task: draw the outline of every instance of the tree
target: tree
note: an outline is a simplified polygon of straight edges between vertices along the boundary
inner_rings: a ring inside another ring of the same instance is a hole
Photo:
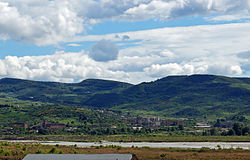
[[[235,135],[235,133],[233,129],[231,129],[228,131],[228,135],[231,136]]]
[[[244,135],[244,136],[249,134],[250,132],[250,131],[249,127],[245,127],[243,128],[242,129],[242,135]]]
[[[180,125],[178,126],[179,130],[184,130],[184,126],[182,125]]]
[[[235,133],[235,134],[239,136],[242,135],[242,126],[238,123],[234,123],[233,126],[232,130],[233,129]]]
[[[212,128],[210,131],[210,134],[213,136],[218,134],[218,132],[216,128]]]

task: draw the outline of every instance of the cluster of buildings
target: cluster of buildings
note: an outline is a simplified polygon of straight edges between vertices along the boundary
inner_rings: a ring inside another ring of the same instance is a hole
[[[186,126],[186,120],[180,120],[164,119],[157,117],[142,117],[130,115],[129,113],[121,113],[121,119],[128,121],[133,127],[132,126],[133,130],[135,127],[136,129],[141,128],[158,128],[162,126],[172,126],[181,125]],[[103,113],[105,113],[109,115],[110,116],[117,116],[117,113],[115,113],[111,111],[102,110],[98,110],[98,112]]]
[[[61,129],[66,128],[66,125],[64,124],[53,123],[44,121],[42,124],[42,126],[43,128],[52,130],[55,129]]]
[[[60,124],[54,123],[43,121],[42,125],[41,125],[44,129],[48,129],[52,130],[55,129],[59,129],[66,128],[66,125],[64,124]],[[28,128],[33,129],[31,128],[35,128],[39,125],[31,126],[29,128],[28,124],[24,123],[12,123],[11,126],[14,127],[19,127],[27,129]]]
[[[134,126],[142,126],[148,128],[158,128],[162,126],[172,126],[181,125],[185,126],[186,125],[186,121],[184,120],[177,120],[163,119],[156,117],[129,117],[127,120]]]
[[[186,120],[178,120],[168,119],[164,119],[157,117],[141,117],[128,114],[124,113],[121,113],[121,116],[119,113],[120,118],[128,122],[135,131],[135,129],[148,128],[155,129],[166,126],[177,126],[179,125],[186,126]],[[13,123],[9,126],[12,127],[19,127],[23,128],[28,129],[31,131],[33,131],[41,129],[51,130],[64,129],[68,131],[71,131],[76,129],[72,127],[68,127],[64,124],[54,123],[46,121],[43,121],[42,123],[31,126],[27,126],[29,125],[25,123]],[[98,110],[98,112],[109,115],[110,116],[116,116],[119,114],[111,111],[102,110]],[[113,126],[112,126],[111,128],[117,128]]]
[[[27,126],[29,125],[25,123],[16,122],[18,123],[12,123],[7,127],[2,128],[0,131],[1,134],[18,134],[22,132],[22,131],[21,127],[22,128],[26,130],[25,132],[29,131],[30,133],[34,132],[38,132],[41,128],[48,130],[53,130],[62,129],[66,128],[66,125],[64,124],[53,123],[44,121],[42,123],[35,125],[31,126]]]

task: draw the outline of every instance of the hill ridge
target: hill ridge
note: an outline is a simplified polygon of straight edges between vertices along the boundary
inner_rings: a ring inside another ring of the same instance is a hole
[[[77,83],[69,83],[47,82],[36,81],[8,78],[0,79],[0,90],[1,96],[13,97],[21,100],[25,100],[47,102],[58,104],[79,106],[98,109],[103,108],[122,111],[147,112],[152,112],[164,116],[172,116],[185,117],[207,115],[205,114],[220,116],[231,116],[239,114],[249,114],[248,111],[250,107],[250,78],[238,77],[235,78],[217,75],[201,74],[203,75],[196,74],[194,75],[185,75],[169,76],[149,82],[145,82],[135,85],[124,82],[110,80],[96,79],[87,79]]]

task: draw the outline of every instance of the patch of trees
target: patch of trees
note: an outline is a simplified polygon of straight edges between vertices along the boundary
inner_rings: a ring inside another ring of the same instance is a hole
[[[0,104],[0,108],[4,108],[11,107],[13,106],[6,104],[4,105]]]
[[[242,124],[238,123],[234,123],[232,128],[228,131],[227,135],[231,135],[229,136],[233,135],[242,136],[250,135],[250,130],[249,126],[243,126]]]

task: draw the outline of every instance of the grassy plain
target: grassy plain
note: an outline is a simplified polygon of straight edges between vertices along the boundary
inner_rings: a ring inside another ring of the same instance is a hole
[[[181,160],[185,159],[196,160],[226,160],[224,159],[231,160],[236,160],[234,159],[243,160],[250,160],[250,154],[249,150],[235,149],[222,149],[218,150],[205,148],[197,149],[187,149],[165,148],[151,148],[147,147],[137,148],[138,147],[125,148],[118,146],[100,146],[89,148],[80,148],[76,146],[51,146],[36,144],[30,144],[10,143],[2,142],[0,145],[0,159],[12,159],[17,160],[22,159],[25,155],[30,154],[92,154],[113,153],[125,154],[126,153],[135,154],[139,160]]]
[[[62,141],[89,142],[97,142],[101,141],[120,142],[250,142],[250,136],[172,136],[164,134],[140,134],[136,135],[93,135],[95,136],[87,135],[32,135],[26,136],[28,135],[20,136],[11,135],[7,136],[1,136],[0,139],[5,140],[30,140],[51,141]]]

